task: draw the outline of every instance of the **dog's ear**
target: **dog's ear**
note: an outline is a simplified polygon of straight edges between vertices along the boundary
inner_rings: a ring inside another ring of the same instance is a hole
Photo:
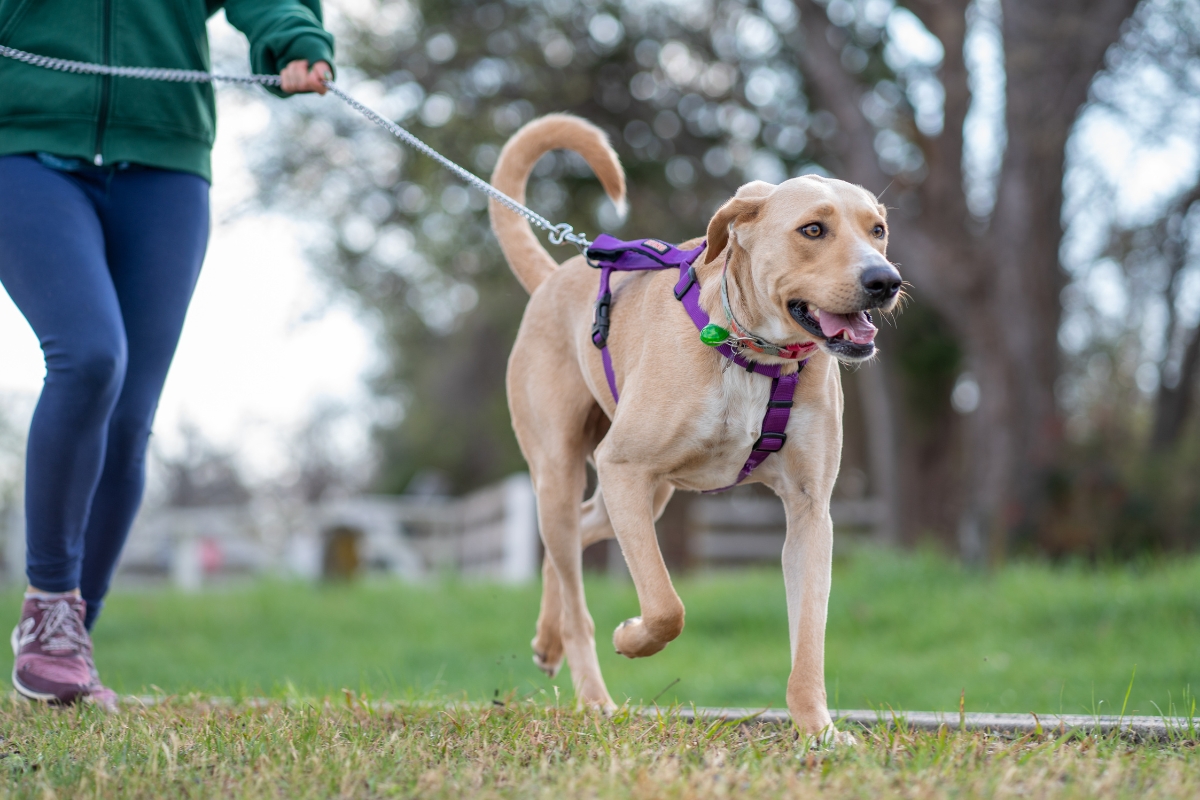
[[[761,197],[735,197],[720,207],[710,221],[707,231],[707,247],[706,262],[711,262],[727,247],[731,225],[753,220],[758,214],[765,198]]]
[[[739,188],[735,194],[735,198],[762,198],[773,192],[778,186],[760,180],[756,180],[743,185]]]

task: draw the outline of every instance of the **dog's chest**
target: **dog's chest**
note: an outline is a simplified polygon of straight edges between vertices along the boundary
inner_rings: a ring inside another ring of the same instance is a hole
[[[751,446],[759,437],[769,398],[772,381],[767,377],[732,367],[721,373],[721,380],[710,388],[694,423],[694,440],[702,449],[702,457],[689,465],[687,479],[702,484],[726,485],[736,475],[748,456]]]

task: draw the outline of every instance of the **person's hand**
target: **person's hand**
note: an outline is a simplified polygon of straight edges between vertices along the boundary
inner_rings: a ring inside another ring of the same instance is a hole
[[[332,72],[329,64],[323,61],[317,62],[309,69],[307,60],[294,60],[288,64],[280,74],[282,79],[281,88],[286,93],[301,93],[314,92],[324,95],[327,90],[323,82],[324,79],[332,79]]]

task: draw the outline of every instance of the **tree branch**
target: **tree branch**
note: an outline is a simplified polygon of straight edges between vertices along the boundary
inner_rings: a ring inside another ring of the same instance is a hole
[[[1189,331],[1185,328],[1179,331],[1183,348],[1177,383],[1170,387],[1161,382],[1155,401],[1155,409],[1150,444],[1151,450],[1164,453],[1174,447],[1192,410],[1195,385],[1200,369],[1200,325]],[[1200,178],[1190,189],[1174,202],[1156,226],[1162,253],[1168,263],[1169,276],[1165,298],[1168,316],[1166,335],[1169,340],[1176,335],[1178,291],[1178,276],[1186,267],[1189,248],[1188,228],[1184,222],[1193,205],[1200,202]],[[1181,223],[1175,237],[1171,232],[1173,218]],[[1160,363],[1164,365],[1171,351],[1168,347],[1168,353]]]
[[[829,20],[824,9],[812,0],[795,0],[801,15],[804,46],[798,53],[800,65],[817,105],[833,114],[841,131],[843,178],[880,193],[892,179],[880,168],[874,147],[875,129],[863,114],[860,104],[867,89],[842,67],[839,53],[830,43],[830,33],[835,28]]]
[[[967,1],[963,0],[933,2],[929,0],[910,0],[905,4],[941,43],[944,51],[943,62],[938,72],[945,94],[943,131],[935,137],[920,136],[920,141],[929,169],[928,176],[919,189],[923,206],[931,212],[925,219],[933,219],[943,232],[948,221],[964,228],[969,224],[969,214],[964,194],[962,163],[964,146],[963,127],[972,100],[964,52]]]
[[[840,129],[840,177],[876,191],[881,191],[892,183],[892,178],[881,169],[874,145],[876,130],[862,112],[862,99],[868,89],[842,67],[839,52],[829,43],[834,27],[822,7],[812,0],[795,0],[800,11],[804,45],[797,55],[815,105],[833,114]],[[897,226],[889,244],[892,257],[902,266],[905,275],[945,313],[954,314],[955,304],[945,291],[947,285],[934,265],[947,260],[943,242],[917,224]],[[921,213],[913,222],[926,215]]]
[[[960,300],[972,275],[961,266],[971,262],[971,241],[964,224],[953,224],[965,219],[966,200],[962,191],[962,124],[970,98],[960,96],[966,89],[966,69],[962,62],[961,31],[946,50],[955,49],[961,74],[953,80],[955,96],[948,96],[951,119],[936,143],[923,139],[929,172],[918,192],[920,212],[896,227],[889,248],[908,280],[957,326],[966,325],[965,309]],[[813,0],[797,0],[805,45],[799,53],[799,61],[815,105],[833,114],[840,129],[841,177],[872,189],[892,185],[892,177],[883,171],[875,151],[875,128],[862,112],[862,100],[868,89],[841,66],[841,55],[830,43],[834,29],[824,9]],[[944,19],[935,26],[954,31],[954,23]],[[952,0],[955,7],[964,5],[964,0]],[[965,22],[959,22],[959,29],[965,30]]]

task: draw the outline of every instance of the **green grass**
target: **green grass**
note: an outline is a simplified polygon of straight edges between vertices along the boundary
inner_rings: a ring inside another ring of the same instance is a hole
[[[106,680],[124,693],[158,693],[156,705],[129,704],[116,716],[88,707],[55,710],[0,696],[0,797],[537,797],[732,798],[1183,797],[1200,795],[1200,757],[1192,740],[1142,744],[1078,735],[1011,738],[954,732],[860,731],[859,747],[814,751],[787,726],[739,726],[639,718],[627,708],[608,718],[575,712],[568,677],[550,683],[530,664],[528,647],[538,603],[538,588],[436,582],[420,586],[372,581],[335,587],[262,582],[186,595],[160,588],[116,591],[95,636],[99,663]],[[988,575],[967,572],[937,557],[860,552],[836,562],[829,620],[827,679],[831,700],[842,706],[955,711],[965,688],[967,710],[1118,713],[1137,667],[1126,714],[1190,709],[1190,688],[1200,667],[1200,559],[1101,571],[1018,564]],[[783,580],[773,571],[688,577],[677,584],[689,612],[684,635],[653,659],[626,661],[605,645],[612,627],[637,611],[633,587],[596,578],[587,585],[609,687],[619,701],[782,706],[788,661]],[[212,695],[246,698],[230,706]],[[0,596],[15,611],[17,595]]]
[[[827,683],[830,702],[838,707],[957,711],[963,689],[968,711],[1118,713],[1136,667],[1127,713],[1180,712],[1190,705],[1190,689],[1200,683],[1200,559],[1100,571],[1018,564],[984,576],[929,555],[899,555],[864,551],[835,563],[827,646]],[[343,687],[375,697],[486,700],[498,695],[568,702],[572,692],[566,670],[552,683],[532,666],[529,648],[540,588],[439,582],[415,586],[369,581],[350,585],[253,584],[184,595],[165,589],[117,590],[95,632],[97,659],[104,679],[123,694],[151,692],[284,697],[340,696]],[[615,654],[609,644],[612,627],[638,611],[632,586],[597,578],[587,584],[602,666],[614,699],[703,705],[782,706],[789,664],[784,591],[779,571],[685,577],[676,583],[687,608],[687,626],[679,639],[653,658],[631,661]],[[5,653],[0,674],[7,675],[12,663]],[[0,597],[15,611],[15,593]]]
[[[860,746],[812,750],[785,726],[696,725],[674,719],[652,720],[621,713],[609,719],[531,702],[494,706],[370,706],[351,698],[336,704],[274,701],[266,705],[215,706],[194,698],[107,715],[90,708],[60,711],[0,698],[0,796],[28,798],[73,797],[424,798],[818,798],[1103,797],[1145,799],[1195,797],[1200,793],[1200,758],[1191,742],[1135,745],[1112,738],[1033,736],[1013,740],[979,734],[860,731]]]

